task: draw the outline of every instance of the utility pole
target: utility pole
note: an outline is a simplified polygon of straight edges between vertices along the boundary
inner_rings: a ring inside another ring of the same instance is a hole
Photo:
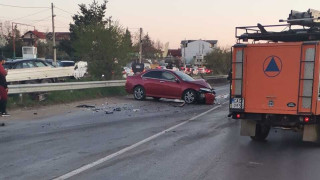
[[[15,35],[14,22],[12,22],[12,32],[13,46],[13,59],[17,58],[16,57],[15,44]]]
[[[54,12],[54,7],[53,3],[51,3],[52,15],[52,28],[53,44],[53,59],[55,67],[57,65],[56,60],[56,47],[55,36],[55,32],[54,17],[55,17]]]
[[[17,58],[16,57],[16,46],[15,42],[17,26],[18,25],[30,26],[34,28],[34,32],[35,30],[35,26],[27,24],[18,23],[12,22],[12,39],[13,43],[12,41],[13,45],[13,59]]]
[[[139,63],[143,62],[142,61],[142,28],[140,28],[140,39],[139,37],[140,41],[140,49],[139,54],[140,52]]]

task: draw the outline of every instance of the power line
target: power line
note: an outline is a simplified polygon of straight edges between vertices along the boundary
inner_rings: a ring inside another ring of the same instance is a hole
[[[0,6],[3,6],[17,8],[29,8],[38,9],[36,8],[40,9],[38,8],[44,8],[49,9],[49,7],[29,7],[31,6],[27,7],[23,6],[9,5],[5,4],[0,4]]]
[[[74,15],[74,13],[69,12],[60,8],[56,6],[54,7],[59,10],[69,14]]]
[[[62,17],[68,19],[72,18],[72,16],[66,17],[68,16],[59,15],[61,14],[58,15],[56,14],[57,19],[58,17]]]
[[[33,20],[36,21],[32,24],[40,23],[38,22],[44,21],[52,17],[50,16],[47,17],[39,20]]]
[[[27,17],[28,17],[41,13],[45,11],[47,11],[47,9],[43,10],[42,10],[35,13],[31,14],[21,17],[9,20],[9,21],[13,21],[26,18]]]

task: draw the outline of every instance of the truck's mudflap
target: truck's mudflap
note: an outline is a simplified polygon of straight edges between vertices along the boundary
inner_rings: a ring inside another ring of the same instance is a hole
[[[241,120],[241,126],[240,135],[243,136],[255,136],[256,130],[256,122],[251,120]]]
[[[305,141],[314,142],[318,140],[319,136],[319,125],[313,124],[311,125],[304,125],[303,136],[303,141]]]

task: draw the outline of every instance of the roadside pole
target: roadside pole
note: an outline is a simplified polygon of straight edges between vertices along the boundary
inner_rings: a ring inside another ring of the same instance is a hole
[[[13,46],[13,59],[17,58],[16,57],[15,44],[15,35],[14,22],[12,22],[12,32]]]
[[[139,53],[140,53],[139,59],[139,63],[143,62],[142,61],[142,28],[140,28],[140,39],[139,37],[140,41],[140,49]]]
[[[56,47],[55,36],[55,32],[54,17],[55,17],[54,12],[54,7],[53,3],[51,3],[52,15],[52,28],[53,44],[53,59],[55,67],[57,65],[56,60]]]

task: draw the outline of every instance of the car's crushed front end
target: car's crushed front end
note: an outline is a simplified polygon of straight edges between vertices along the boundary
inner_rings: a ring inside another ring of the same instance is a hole
[[[215,94],[216,94],[213,88],[200,88],[200,90],[198,92],[198,101],[201,102],[202,102],[206,104],[214,104],[215,98]]]

